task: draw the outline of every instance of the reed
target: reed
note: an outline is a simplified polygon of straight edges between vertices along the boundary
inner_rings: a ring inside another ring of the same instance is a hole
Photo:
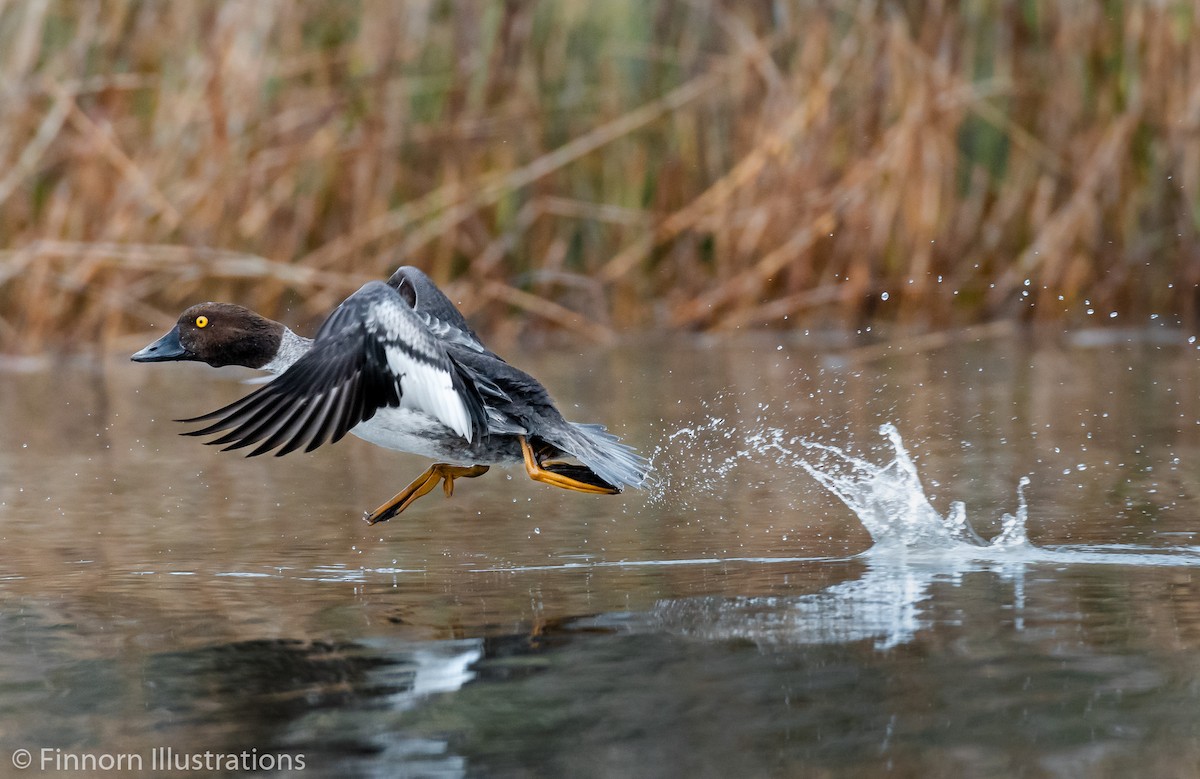
[[[1200,279],[1200,37],[1193,3],[997,2],[720,2],[716,0],[508,2],[170,2],[31,0],[0,7],[0,347],[24,353],[67,342],[110,342],[201,299],[231,299],[304,325],[316,320],[350,290],[406,261],[426,268],[482,326],[513,335],[557,327],[602,343],[629,328],[735,329],[892,321],[923,328],[1014,319],[1139,322],[1152,314],[1194,323]]]

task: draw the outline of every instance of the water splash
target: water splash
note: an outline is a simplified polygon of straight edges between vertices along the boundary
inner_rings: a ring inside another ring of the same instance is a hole
[[[898,550],[1031,549],[1026,533],[1028,511],[1024,491],[1030,480],[1023,476],[1017,485],[1017,510],[1001,518],[1002,531],[990,541],[981,537],[968,521],[964,502],[955,500],[944,517],[929,502],[914,464],[895,425],[887,422],[878,429],[891,445],[891,458],[881,466],[835,446],[788,433],[779,428],[763,426],[745,432],[722,417],[715,416],[676,431],[652,454],[661,476],[648,498],[651,506],[679,500],[693,508],[729,488],[731,477],[763,473],[773,480],[779,472],[803,470],[847,505],[857,516],[874,541],[873,551]],[[742,465],[751,466],[736,474]]]
[[[926,496],[915,465],[894,425],[888,422],[880,427],[880,433],[890,441],[894,454],[890,461],[881,466],[854,456],[830,445],[803,440],[798,443],[811,456],[798,458],[797,464],[846,504],[858,517],[873,539],[877,550],[894,549],[940,550],[967,547],[1021,548],[1030,546],[1026,532],[1028,512],[1024,491],[1030,480],[1022,476],[1017,487],[1018,506],[1015,514],[1006,514],[1001,518],[1002,531],[991,540],[984,540],[968,522],[965,504],[956,500],[944,517],[933,507]]]
[[[989,539],[982,538],[969,523],[964,502],[955,500],[944,517],[934,508],[927,497],[915,465],[895,425],[886,422],[878,430],[890,443],[891,454],[882,465],[849,453],[849,447],[842,448],[767,426],[760,417],[749,431],[716,415],[672,433],[651,455],[662,477],[649,496],[650,505],[676,504],[673,509],[695,511],[723,495],[733,481],[760,488],[789,470],[806,472],[849,507],[872,537],[873,545],[863,556],[873,560],[930,558],[949,565],[950,571],[966,561],[986,561],[989,565],[1016,566],[1033,563],[1200,567],[1200,547],[1149,547],[1122,545],[1034,546],[1027,537],[1028,508],[1025,491],[1031,479],[1022,476],[1016,484],[1017,509],[1000,517],[1001,532]],[[807,490],[797,489],[798,500],[788,506],[798,512],[812,507],[799,505]]]

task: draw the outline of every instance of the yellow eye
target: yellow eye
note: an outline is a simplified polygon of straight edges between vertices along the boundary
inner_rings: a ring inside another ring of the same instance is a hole
[[[203,315],[196,317],[195,323],[198,328],[203,328],[207,325],[209,321],[207,317]]]

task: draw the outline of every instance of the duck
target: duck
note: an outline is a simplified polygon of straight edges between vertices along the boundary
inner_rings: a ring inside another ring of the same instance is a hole
[[[585,494],[614,494],[648,484],[651,463],[599,424],[567,422],[540,381],[489,351],[446,295],[418,267],[402,266],[386,281],[370,281],[344,300],[327,318],[312,340],[297,334],[285,325],[234,303],[204,302],[183,310],[171,330],[130,357],[133,362],[199,361],[214,367],[237,365],[273,374],[266,384],[220,409],[177,421],[205,426],[181,434],[192,436],[222,435],[206,442],[226,451],[254,447],[246,456],[310,451],[350,434],[381,447],[425,456],[435,463],[391,499],[363,516],[369,524],[388,521],[441,484],[447,497],[452,496],[456,479],[481,477],[493,466],[522,466],[533,481]]]

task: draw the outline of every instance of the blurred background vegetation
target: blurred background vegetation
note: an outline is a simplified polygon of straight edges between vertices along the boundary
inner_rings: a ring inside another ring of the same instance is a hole
[[[603,343],[631,330],[840,326],[889,321],[922,330],[993,320],[1141,323],[1153,315],[1194,324],[1200,271],[1200,40],[1195,2],[1101,2],[1097,0],[789,0],[280,2],[21,0],[0,5],[0,349],[22,353],[78,342],[113,345],[121,336],[171,322],[185,305],[204,299],[232,299],[300,326],[311,326],[355,287],[406,262],[424,267],[492,338],[560,331]]]

